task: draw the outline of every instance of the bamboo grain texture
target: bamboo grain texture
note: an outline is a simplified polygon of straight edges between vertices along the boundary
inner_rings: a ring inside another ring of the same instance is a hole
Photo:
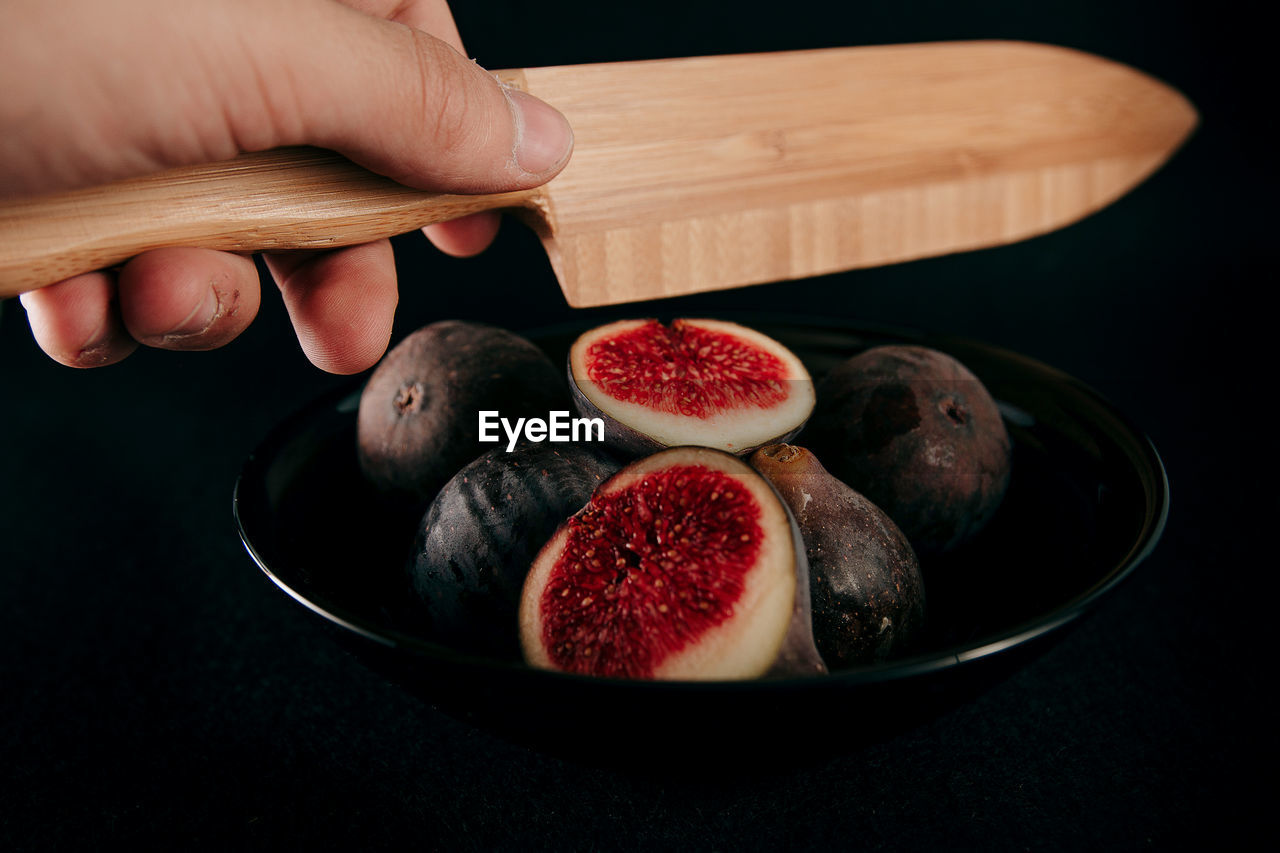
[[[612,304],[801,277],[1004,244],[1062,227],[1106,205],[1136,185],[1166,160],[1196,125],[1196,112],[1178,92],[1131,68],[1072,50],[1018,42],[957,42],[523,69],[498,75],[559,107],[575,130],[575,151],[564,172],[544,187],[520,193],[468,196],[430,194],[400,186],[328,153],[305,148],[275,151],[55,196],[0,205],[0,297],[37,287],[162,246],[200,246],[237,251],[333,247],[389,236],[482,209],[518,208],[539,234],[570,305]]]

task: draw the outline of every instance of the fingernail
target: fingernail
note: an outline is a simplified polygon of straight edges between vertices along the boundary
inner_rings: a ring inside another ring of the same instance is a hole
[[[548,104],[520,90],[508,89],[507,94],[513,106],[516,117],[516,140],[514,154],[517,163],[526,173],[539,174],[549,171],[563,163],[568,157],[573,145],[572,129],[563,115]]]
[[[105,319],[74,354],[72,360],[75,366],[82,367],[92,367],[109,363],[116,336],[112,334],[113,324]]]
[[[207,330],[217,317],[220,302],[216,289],[211,286],[207,290],[204,298],[197,308],[193,309],[190,315],[176,327],[162,336],[165,341],[170,341],[199,334]]]

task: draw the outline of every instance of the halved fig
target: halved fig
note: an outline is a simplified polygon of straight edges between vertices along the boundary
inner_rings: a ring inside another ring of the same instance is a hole
[[[533,666],[581,674],[622,678],[712,680],[826,672],[813,641],[809,610],[808,578],[801,536],[786,508],[766,480],[738,458],[709,448],[684,447],[667,450],[628,465],[598,488],[587,505],[564,524],[538,554],[524,585],[520,608],[521,643],[526,660]]]
[[[711,447],[741,455],[764,445],[787,440],[799,432],[814,408],[813,380],[800,360],[783,345],[763,334],[734,323],[702,319],[677,319],[667,326],[653,319],[618,321],[586,332],[572,346],[569,356],[569,382],[578,411],[585,417],[603,417],[606,442],[623,454],[640,455],[671,446],[694,445]]]

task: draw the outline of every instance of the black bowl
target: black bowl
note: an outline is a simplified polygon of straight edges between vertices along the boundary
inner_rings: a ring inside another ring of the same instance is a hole
[[[747,318],[745,322],[779,339],[803,359],[815,377],[868,346],[909,342],[949,352],[977,374],[999,402],[1014,444],[1013,477],[1001,510],[977,540],[942,559],[924,562],[929,625],[915,653],[906,658],[820,677],[744,682],[633,682],[550,673],[445,647],[413,628],[412,599],[403,570],[420,510],[386,503],[363,482],[354,455],[358,386],[319,400],[277,427],[247,461],[235,489],[235,513],[241,537],[254,560],[277,586],[322,618],[369,664],[443,710],[521,742],[598,761],[670,764],[696,755],[698,764],[799,758],[883,738],[970,697],[1038,652],[1120,581],[1152,550],[1161,533],[1168,510],[1168,487],[1161,461],[1150,441],[1096,392],[1060,372],[1025,357],[977,342],[919,333]],[[562,361],[580,326],[526,334]],[[791,736],[823,720],[840,719],[820,740]]]

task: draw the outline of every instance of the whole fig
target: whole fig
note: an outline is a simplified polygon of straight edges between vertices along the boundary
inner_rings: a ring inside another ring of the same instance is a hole
[[[433,323],[415,331],[393,348],[375,369],[361,395],[357,420],[357,447],[360,466],[371,483],[385,491],[428,501],[463,465],[493,447],[479,442],[479,411],[494,410],[511,419],[548,415],[553,410],[569,410],[567,385],[559,371],[537,346],[510,331],[478,323],[450,320]]]
[[[924,587],[918,560],[905,536],[879,507],[830,474],[807,448],[782,444],[759,449],[749,462],[769,480],[790,508],[800,528],[808,558],[814,639],[825,662],[834,669],[880,662],[910,646],[924,621]]]
[[[957,360],[941,352],[923,347],[895,345],[872,348],[835,367],[819,384],[817,406],[806,433],[806,441],[834,475],[870,499],[893,519],[921,556],[949,551],[969,540],[985,526],[1001,504],[1011,473],[1011,443],[996,403],[978,378]]]
[[[519,659],[517,612],[521,590],[532,559],[563,521],[584,506],[594,490],[620,467],[613,459],[591,448],[569,445],[527,444],[511,452],[495,448],[464,467],[441,489],[421,521],[409,567],[411,582],[422,608],[420,612],[431,637],[463,650]]]

